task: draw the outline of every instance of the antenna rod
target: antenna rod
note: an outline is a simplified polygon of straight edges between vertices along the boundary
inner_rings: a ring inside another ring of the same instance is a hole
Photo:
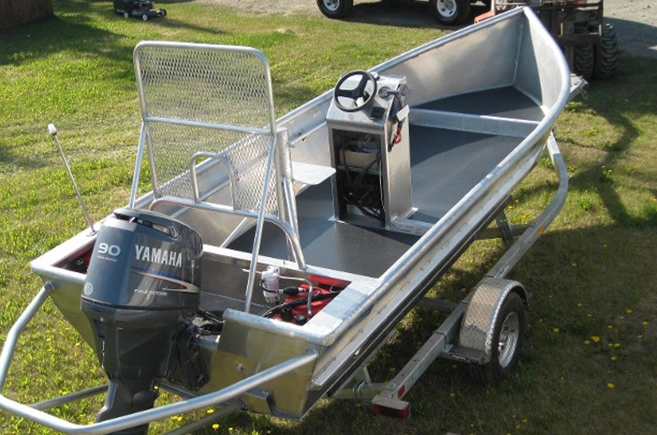
[[[88,212],[73,175],[62,147],[58,139],[57,134],[57,130],[53,123],[48,124],[48,132],[53,138],[58,147],[65,166],[67,171],[75,190],[77,197],[82,208],[87,222],[91,230],[91,235],[96,233],[93,222]]]

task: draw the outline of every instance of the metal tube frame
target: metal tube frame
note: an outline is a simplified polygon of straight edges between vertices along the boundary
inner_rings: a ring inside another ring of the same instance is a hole
[[[239,409],[243,406],[239,397],[249,391],[315,361],[318,355],[315,349],[309,348],[305,353],[289,359],[233,384],[221,390],[132,414],[88,425],[80,425],[61,419],[42,410],[105,391],[106,386],[96,387],[31,405],[26,405],[15,401],[2,394],[5,382],[19,337],[25,327],[56,288],[51,282],[47,281],[10,329],[0,355],[0,408],[19,416],[55,430],[69,434],[80,434],[99,435],[117,431],[205,408],[224,405],[224,409],[203,419],[203,424]],[[169,433],[176,435],[187,432],[191,426],[187,425]],[[197,429],[195,422],[189,424]]]

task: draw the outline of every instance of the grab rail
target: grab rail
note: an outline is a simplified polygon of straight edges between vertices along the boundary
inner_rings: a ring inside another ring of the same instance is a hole
[[[220,390],[166,405],[88,425],[75,424],[40,410],[61,403],[63,398],[46,401],[31,405],[26,405],[10,399],[2,394],[6,378],[20,334],[55,289],[54,283],[46,282],[11,328],[0,354],[0,408],[19,416],[64,433],[98,435],[110,433],[178,415],[238,400],[240,396],[249,391],[309,364],[315,361],[318,356],[317,351],[310,347],[305,353],[282,362]],[[103,387],[98,387],[64,396],[72,400],[104,391]]]

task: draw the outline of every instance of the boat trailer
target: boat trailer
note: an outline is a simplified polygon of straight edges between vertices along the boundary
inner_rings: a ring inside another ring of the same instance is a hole
[[[580,81],[573,86],[563,54],[532,11],[518,8],[424,45],[367,71],[355,71],[343,76],[334,89],[276,120],[269,64],[264,54],[254,48],[144,40],[133,51],[143,121],[129,204],[82,232],[31,262],[45,284],[8,332],[0,358],[0,408],[66,434],[145,434],[151,422],[208,408],[215,412],[170,432],[175,435],[205,427],[229,413],[242,410],[295,419],[303,417],[321,397],[370,400],[376,412],[407,418],[411,412],[405,396],[438,356],[468,364],[481,382],[498,383],[516,366],[530,293],[507,275],[558,214],[567,198],[568,174],[551,128]],[[94,351],[108,378],[107,384],[32,404],[18,403],[4,392],[9,368],[22,331],[48,298]],[[379,384],[371,379],[367,367],[409,311],[421,304],[447,312],[447,318],[391,381]],[[492,231],[506,243],[506,252],[461,301],[431,301],[424,296],[473,242]],[[513,191],[547,151],[560,182],[549,205],[528,225],[511,225],[505,211]],[[105,404],[94,424],[77,424],[56,417],[47,410],[97,394],[106,394]],[[146,159],[151,167],[153,191],[139,197],[140,170]],[[182,396],[181,402],[155,406],[160,389]],[[486,63],[490,68],[465,68],[467,62]],[[497,50],[479,42],[483,39],[498,41]],[[458,81],[434,81],[440,77],[461,77]]]

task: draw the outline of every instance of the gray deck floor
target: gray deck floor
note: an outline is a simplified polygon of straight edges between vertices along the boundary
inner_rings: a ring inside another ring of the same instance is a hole
[[[419,209],[411,218],[434,224],[521,142],[521,138],[489,135],[425,127],[411,126],[409,134],[411,151],[413,206]],[[321,184],[310,188],[297,197],[301,244],[308,264],[374,277],[379,277],[420,237],[339,222],[333,220],[334,210],[329,179]],[[515,118],[535,120],[538,107],[518,92],[510,89],[483,92],[463,98],[441,100],[425,106],[443,110],[447,107],[464,111],[511,116]],[[266,224],[262,239],[261,254],[281,258],[287,258],[286,244],[280,230]],[[254,233],[247,233],[232,244],[231,248],[250,252]],[[499,106],[500,114],[487,107],[502,99],[504,103]],[[462,102],[455,108],[455,101]]]

